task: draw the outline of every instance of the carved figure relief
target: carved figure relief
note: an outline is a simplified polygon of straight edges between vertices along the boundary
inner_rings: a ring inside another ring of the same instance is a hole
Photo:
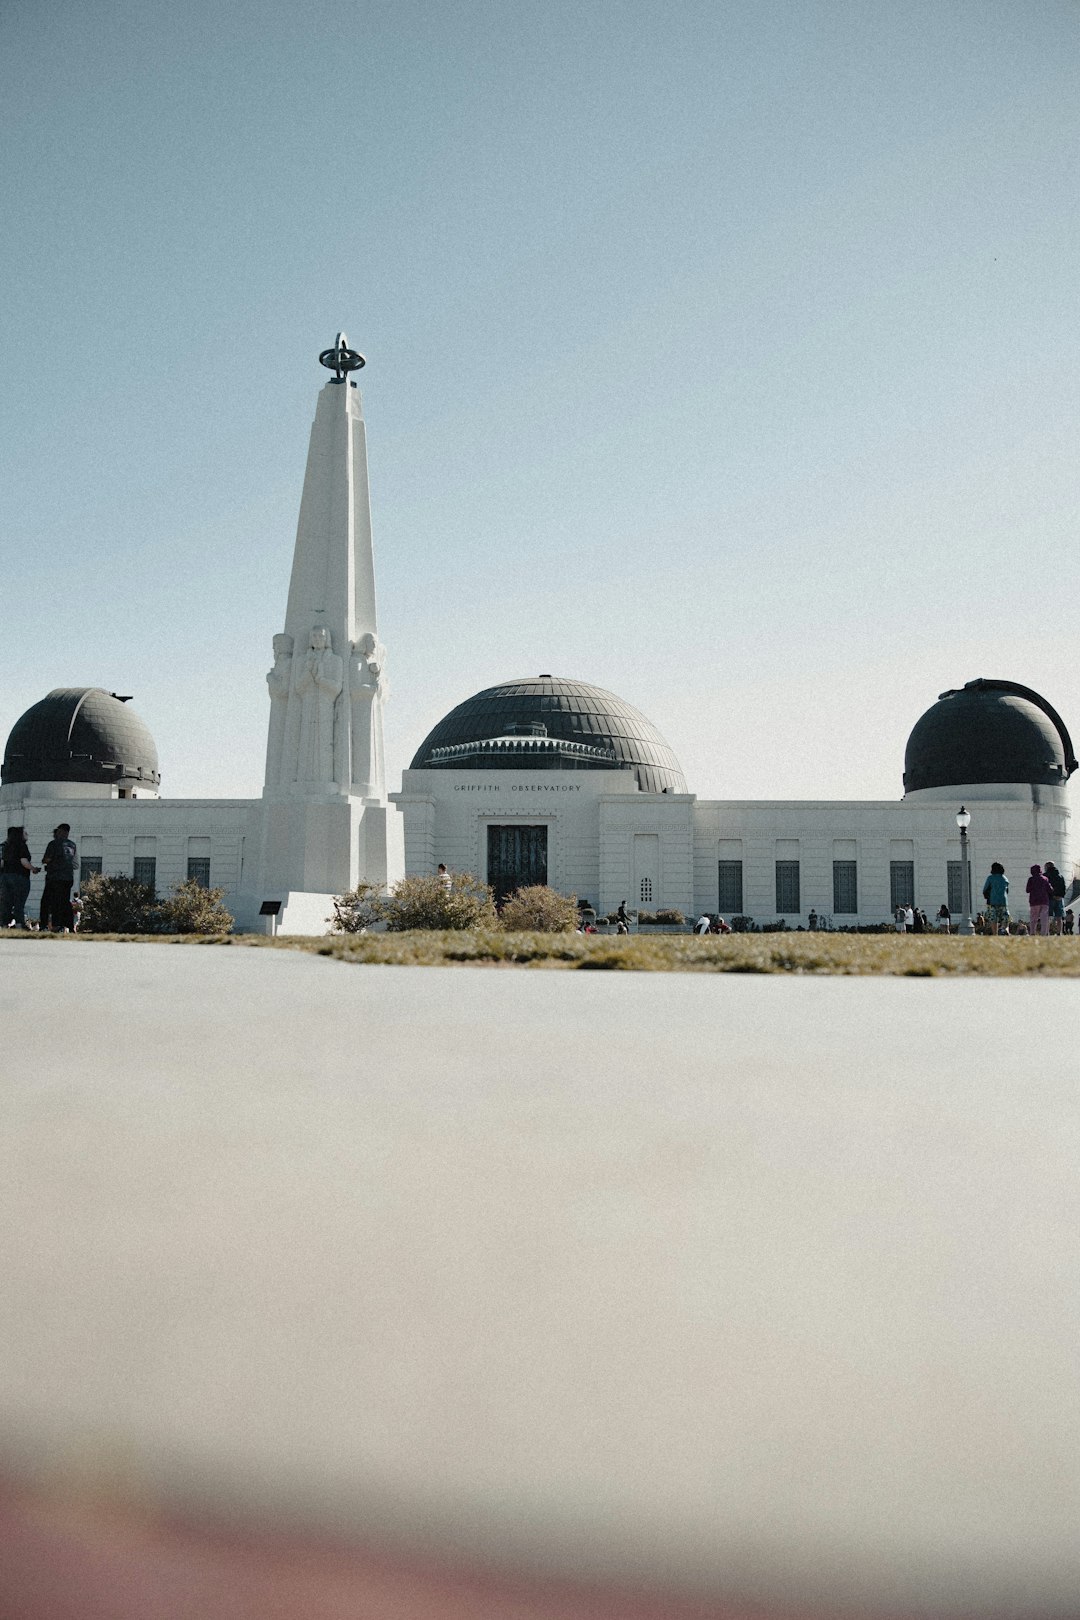
[[[293,637],[282,632],[273,637],[274,664],[266,677],[271,703],[265,775],[266,785],[272,785],[279,781],[282,773],[282,757],[286,726],[286,718],[292,674]]]
[[[311,633],[309,647],[295,674],[293,691],[300,700],[297,781],[329,783],[334,781],[334,704],[343,686],[344,671],[343,660],[332,651],[330,632],[325,626],[315,626]]]
[[[381,704],[387,693],[384,669],[385,649],[370,632],[352,644],[349,668],[349,691],[351,710],[351,781],[353,788],[367,797],[381,797],[383,785],[383,746]]]

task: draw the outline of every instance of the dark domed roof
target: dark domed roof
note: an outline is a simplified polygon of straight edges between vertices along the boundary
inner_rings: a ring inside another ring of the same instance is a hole
[[[83,689],[55,689],[24,713],[10,732],[3,762],[2,783],[45,782],[75,782],[157,790],[160,780],[156,747],[148,729],[123,699],[97,688]]]
[[[904,787],[906,792],[944,786],[989,783],[1063,784],[1077,767],[1070,738],[1061,719],[1045,699],[1032,690],[1008,681],[979,679],[942,694],[937,703],[918,720],[910,736],[905,755]]]
[[[603,688],[543,675],[499,684],[475,695],[453,709],[430,733],[412,760],[412,769],[510,769],[515,770],[632,769],[643,792],[687,792],[679,762],[655,727],[636,709]]]

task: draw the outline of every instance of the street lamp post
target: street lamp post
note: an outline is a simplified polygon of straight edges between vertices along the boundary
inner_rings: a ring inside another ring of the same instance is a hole
[[[971,914],[970,874],[967,831],[972,817],[962,804],[956,816],[956,822],[960,831],[961,851],[961,919],[959,929],[960,935],[971,935],[975,932]]]

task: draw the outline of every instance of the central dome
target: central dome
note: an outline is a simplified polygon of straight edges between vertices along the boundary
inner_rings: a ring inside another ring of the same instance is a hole
[[[686,793],[686,783],[675,755],[658,731],[642,713],[607,690],[588,684],[544,675],[504,683],[481,691],[457,706],[429,733],[412,761],[411,769],[508,769],[521,770],[616,769],[632,770],[642,791]]]

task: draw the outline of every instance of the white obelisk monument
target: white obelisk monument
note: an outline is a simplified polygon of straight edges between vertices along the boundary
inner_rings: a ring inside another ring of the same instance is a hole
[[[325,930],[307,924],[307,913],[327,915],[330,897],[365,881],[383,886],[399,874],[387,837],[397,831],[388,812],[385,783],[382,708],[386,697],[385,652],[378,638],[365,431],[360,394],[350,374],[365,364],[340,333],[335,346],[319,356],[322,364],[335,372],[320,394],[311,433],[284,626],[273,639],[274,664],[267,677],[270,705],[259,875],[260,898],[282,900],[282,924],[304,932]]]

